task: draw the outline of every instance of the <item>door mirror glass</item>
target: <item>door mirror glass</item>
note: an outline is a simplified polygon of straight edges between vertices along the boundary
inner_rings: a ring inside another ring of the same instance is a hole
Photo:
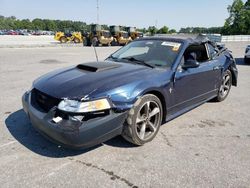
[[[182,66],[183,69],[195,68],[199,67],[200,64],[198,64],[200,63],[195,60],[188,60],[187,62],[186,60]]]
[[[196,59],[197,57],[196,53],[193,52],[188,54],[187,53],[184,64],[182,66],[183,69],[194,68],[199,67],[199,64]]]

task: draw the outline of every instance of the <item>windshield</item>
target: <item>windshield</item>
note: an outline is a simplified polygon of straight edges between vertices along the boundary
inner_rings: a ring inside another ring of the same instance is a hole
[[[129,38],[128,33],[124,33],[126,32],[122,33],[121,32],[121,36],[124,38],[128,38],[128,36]]]
[[[177,56],[181,46],[181,43],[167,41],[161,40],[144,40],[140,41],[134,41],[130,43],[113,54],[112,54],[111,58],[115,59],[117,61],[126,59],[127,60],[135,59],[146,63],[155,67],[171,67],[175,60]]]
[[[106,38],[112,37],[111,36],[110,32],[106,31],[102,33],[104,34],[102,35]]]

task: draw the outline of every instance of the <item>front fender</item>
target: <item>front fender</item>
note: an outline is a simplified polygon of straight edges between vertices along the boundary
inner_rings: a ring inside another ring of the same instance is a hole
[[[170,80],[166,80],[165,82],[156,82],[158,83],[151,81],[142,81],[124,86],[120,88],[115,89],[117,91],[112,94],[110,94],[110,98],[114,105],[118,111],[123,111],[128,110],[133,107],[134,104],[137,100],[139,98],[147,93],[152,93],[156,92],[161,94],[166,102],[171,100],[168,97],[168,92],[170,85]],[[160,83],[164,83],[165,84],[160,84]]]

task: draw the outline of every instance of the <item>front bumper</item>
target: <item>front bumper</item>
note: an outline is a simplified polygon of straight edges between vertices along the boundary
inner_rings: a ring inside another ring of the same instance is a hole
[[[118,113],[111,113],[104,117],[100,117],[88,120],[89,121],[82,121],[69,119],[67,120],[63,119],[60,123],[55,123],[52,119],[54,118],[56,111],[56,107],[52,108],[47,114],[38,110],[31,105],[31,96],[30,92],[27,92],[23,95],[22,100],[23,108],[30,120],[34,128],[43,135],[54,142],[63,146],[71,148],[81,148],[79,149],[90,147],[98,144],[108,140],[122,133],[123,125],[128,112]]]

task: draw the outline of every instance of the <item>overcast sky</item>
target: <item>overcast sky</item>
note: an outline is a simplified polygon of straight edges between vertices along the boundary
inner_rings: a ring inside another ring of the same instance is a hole
[[[100,24],[136,26],[136,27],[141,28],[155,25],[159,28],[166,24],[169,28],[173,28],[178,30],[182,27],[193,26],[204,27],[223,26],[226,18],[228,17],[227,6],[233,2],[233,0],[187,0],[189,1],[181,0],[148,0],[99,0],[99,10]],[[95,23],[97,19],[96,0],[19,0],[0,0],[0,15],[7,16],[15,16],[20,19],[28,18],[30,19],[39,18],[54,19],[83,21],[89,23]]]

